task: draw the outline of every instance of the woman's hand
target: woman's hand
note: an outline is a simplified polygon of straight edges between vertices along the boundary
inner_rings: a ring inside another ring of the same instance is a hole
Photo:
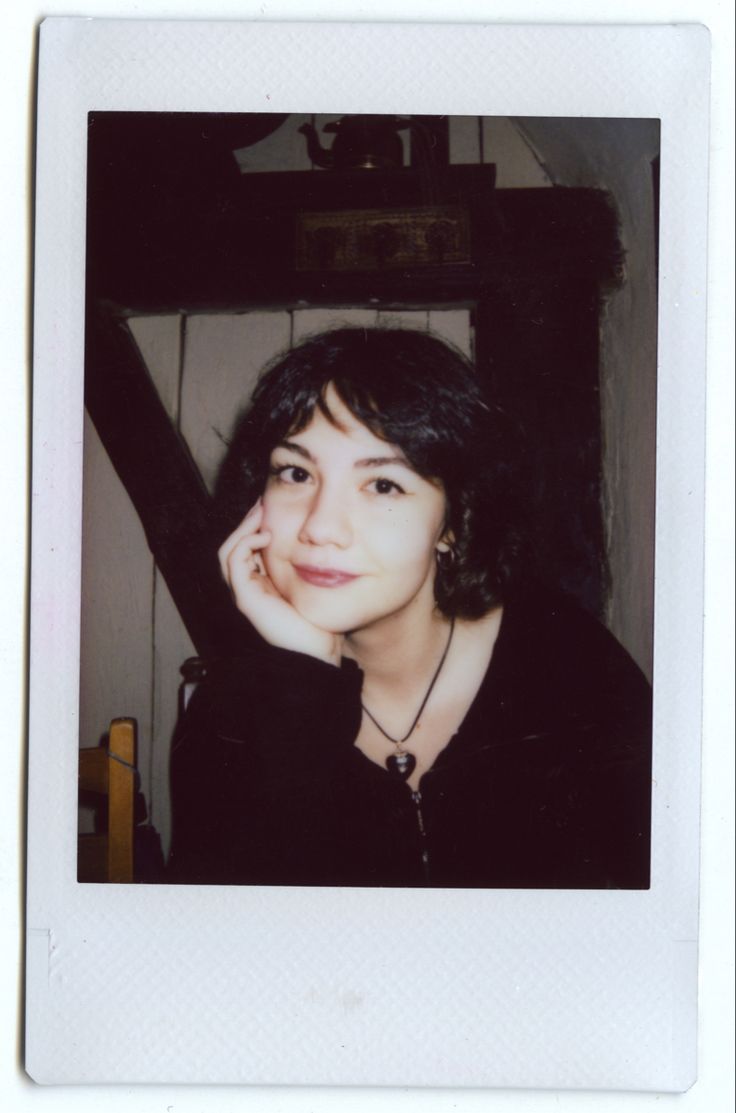
[[[276,589],[266,572],[262,553],[271,541],[270,531],[260,529],[263,517],[262,503],[260,498],[236,529],[223,544],[218,552],[222,574],[232,593],[236,606],[267,642],[275,646],[307,654],[337,666],[340,664],[342,637],[308,623]]]

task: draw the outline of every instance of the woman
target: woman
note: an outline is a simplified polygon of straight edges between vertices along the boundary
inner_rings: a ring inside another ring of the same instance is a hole
[[[211,883],[484,886],[647,887],[649,870],[650,694],[643,676],[610,634],[572,604],[530,584],[521,573],[512,466],[499,414],[484,401],[476,378],[462,357],[432,336],[412,331],[345,329],[315,337],[288,354],[262,378],[223,467],[217,498],[228,532],[218,557],[235,604],[260,634],[262,645],[235,660],[210,663],[207,679],[196,692],[172,753],[174,829],[170,871],[173,880]]]

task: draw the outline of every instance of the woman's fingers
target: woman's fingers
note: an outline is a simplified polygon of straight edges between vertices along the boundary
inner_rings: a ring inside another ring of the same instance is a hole
[[[259,552],[268,545],[271,539],[271,534],[267,530],[259,533],[245,536],[236,541],[227,554],[221,560],[221,565],[223,576],[237,597],[242,589],[247,588],[250,578],[255,574],[263,576],[264,570]]]
[[[228,562],[234,550],[243,540],[257,533],[263,514],[263,510],[260,498],[249,511],[239,525],[221,546],[217,553],[223,577],[227,579],[227,568]]]

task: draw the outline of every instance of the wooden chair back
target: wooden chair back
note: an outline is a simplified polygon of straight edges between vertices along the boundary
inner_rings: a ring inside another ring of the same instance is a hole
[[[106,882],[129,883],[134,880],[134,811],[136,748],[136,721],[131,718],[117,718],[110,723],[108,748],[86,748],[79,751],[79,791],[87,796],[100,797],[107,806],[106,830],[97,834],[84,834],[79,836],[77,877],[79,882]]]

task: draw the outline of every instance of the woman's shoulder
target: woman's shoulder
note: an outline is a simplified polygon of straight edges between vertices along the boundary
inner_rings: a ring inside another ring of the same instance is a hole
[[[623,704],[645,710],[651,699],[650,686],[641,670],[631,656],[599,619],[568,595],[538,583],[530,583],[518,587],[510,594],[504,606],[504,615],[495,655],[498,668],[510,681],[523,685],[529,695],[533,689],[548,693],[561,703],[568,699],[576,704]]]
[[[504,604],[504,622],[506,633],[521,639],[529,647],[530,639],[534,639],[540,653],[569,653],[573,658],[586,657],[590,652],[619,655],[627,659],[633,668],[639,670],[632,658],[607,627],[599,616],[593,614],[576,599],[561,590],[533,581],[516,586],[509,594]]]

